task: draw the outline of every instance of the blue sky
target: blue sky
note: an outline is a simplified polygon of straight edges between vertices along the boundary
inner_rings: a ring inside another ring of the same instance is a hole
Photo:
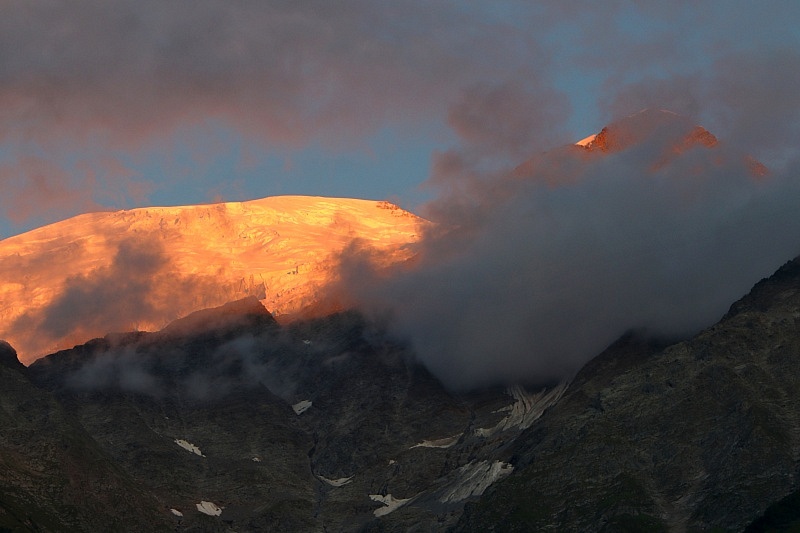
[[[612,120],[646,107],[668,108],[687,115],[730,142],[744,144],[761,159],[778,166],[794,158],[800,96],[798,75],[800,4],[794,1],[572,2],[559,1],[425,2],[421,1],[279,2],[177,2],[114,0],[60,6],[40,1],[3,1],[0,30],[0,239],[86,211],[252,199],[281,193],[389,199],[418,212],[441,192],[442,181],[435,179],[448,155],[459,154],[459,172],[511,167],[534,154],[586,136]]]

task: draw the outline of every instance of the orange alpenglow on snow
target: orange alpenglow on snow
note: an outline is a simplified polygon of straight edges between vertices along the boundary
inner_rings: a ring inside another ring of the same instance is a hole
[[[315,304],[316,294],[337,275],[338,256],[353,240],[379,251],[386,262],[405,261],[413,255],[409,246],[418,240],[426,221],[388,202],[322,197],[282,196],[250,201],[179,207],[158,207],[85,214],[0,241],[0,337],[10,341],[26,364],[43,355],[113,331],[154,330],[191,311],[254,295],[275,315],[294,313]]]

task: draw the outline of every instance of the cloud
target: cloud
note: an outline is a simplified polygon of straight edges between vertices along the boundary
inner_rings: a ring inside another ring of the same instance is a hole
[[[306,346],[286,333],[272,328],[257,329],[251,324],[243,329],[209,328],[183,332],[177,336],[163,332],[139,336],[135,341],[123,337],[107,336],[102,349],[97,349],[90,355],[64,370],[64,386],[77,391],[92,391],[117,390],[156,397],[175,394],[190,401],[218,400],[232,394],[255,388],[265,387],[272,393],[288,402],[295,396],[300,368],[310,363],[304,360]],[[202,342],[197,342],[198,336],[202,336]],[[238,326],[246,326],[244,321]]]
[[[339,149],[361,145],[365,137],[386,127],[418,131],[441,119],[462,90],[493,80],[525,79],[543,57],[525,31],[486,20],[481,14],[446,3],[411,2],[386,3],[356,0],[334,5],[327,2],[226,2],[199,0],[190,6],[153,1],[116,0],[112,2],[90,1],[69,8],[42,1],[5,1],[0,27],[0,142],[13,147],[11,158],[37,156],[63,168],[51,178],[74,183],[75,189],[101,201],[92,185],[82,181],[82,169],[69,167],[77,152],[87,167],[115,157],[120,164],[143,151],[156,151],[191,132],[228,128],[268,149],[304,147],[313,144]],[[124,171],[108,173],[94,185],[126,194],[128,183],[143,179]],[[18,177],[26,181],[26,190],[39,187],[32,174],[22,170]]]
[[[129,235],[117,244],[115,255],[109,264],[67,279],[53,300],[46,306],[32,306],[5,328],[5,336],[22,352],[24,362],[30,362],[40,355],[110,333],[159,328],[194,309],[214,306],[244,296],[238,288],[201,275],[179,275],[172,267],[158,234]],[[49,269],[30,264],[29,258],[13,256],[0,261],[0,273],[8,279],[19,279],[28,284],[19,274],[25,270],[46,273]],[[81,254],[81,244],[72,248],[67,247],[65,253]],[[41,260],[51,262],[53,258],[48,257]]]
[[[121,242],[111,265],[91,274],[81,275],[67,280],[64,289],[54,303],[45,310],[39,329],[46,335],[56,338],[64,337],[77,330],[106,331],[129,330],[136,320],[144,320],[155,315],[156,306],[152,299],[152,292],[159,276],[167,263],[158,242],[154,240],[128,240]]]
[[[409,137],[435,137],[437,145],[453,133],[473,146],[457,156],[482,160],[550,148],[566,141],[564,126],[574,111],[620,116],[596,105],[598,97],[649,77],[690,77],[727,53],[736,54],[773,38],[791,42],[793,2],[778,2],[779,8],[705,6],[701,9],[691,2],[671,3],[668,10],[646,3],[617,1],[586,5],[558,1],[473,5],[451,2],[349,0],[335,5],[318,0],[249,2],[194,1],[191,5],[145,0],[86,1],[75,7],[43,1],[4,0],[0,32],[0,155],[10,168],[0,179],[14,199],[0,203],[1,215],[18,221],[40,216],[52,220],[52,207],[62,216],[105,205],[124,207],[142,204],[160,184],[189,179],[173,167],[152,178],[130,171],[131,162],[172,157],[184,147],[199,162],[210,153],[230,155],[239,141],[260,151],[282,154],[306,147],[368,150],[368,136],[391,129]],[[658,106],[696,112],[695,95],[664,90]],[[768,36],[747,31],[752,21],[771,30]],[[437,168],[458,159],[448,152],[437,157]],[[767,64],[759,80],[780,72]],[[51,195],[55,181],[69,194]],[[32,157],[45,162],[34,166],[26,162]],[[776,84],[762,83],[751,94]]]
[[[626,115],[647,107],[662,107],[695,118],[728,143],[764,162],[773,169],[787,165],[797,150],[796,140],[800,134],[800,97],[793,89],[800,81],[800,54],[796,49],[782,48],[774,50],[749,51],[738,53],[723,54],[701,70],[674,76],[653,75],[625,85],[607,89],[601,100],[617,117]]]
[[[309,146],[350,147],[388,126],[412,135],[433,130],[453,146],[434,153],[430,186],[441,194],[423,213],[437,223],[421,246],[417,267],[387,276],[354,247],[343,274],[346,291],[364,305],[392,310],[398,330],[414,339],[424,360],[456,386],[517,375],[546,380],[567,374],[623,330],[640,324],[679,334],[708,323],[757,279],[794,254],[798,123],[798,38],[794,24],[797,2],[775,0],[773,7],[678,4],[615,1],[580,5],[568,2],[507,3],[493,9],[454,2],[230,2],[199,0],[190,5],[146,0],[90,1],[68,6],[41,1],[4,1],[0,31],[0,118],[2,214],[20,220],[58,209],[58,214],[144,199],[156,185],[129,169],[125,161],[140,151],[175,148],[183,137],[227,127],[267,150]],[[72,280],[62,301],[50,311],[27,315],[27,327],[82,334],[77,317],[97,328],[126,329],[147,313],[167,318],[172,310],[141,296],[126,303],[114,300],[113,283],[125,294],[140,289],[180,298],[199,297],[183,279],[169,284],[169,265],[159,263],[156,243],[124,250],[111,268]],[[579,159],[553,147],[568,141],[566,123],[581,99],[581,109],[610,120],[648,107],[673,109],[708,127],[726,145],[713,152],[690,150],[653,170],[665,147],[655,139],[606,158]],[[755,184],[740,168],[745,154],[766,162],[774,172],[769,180]],[[127,269],[126,261],[153,269],[149,279]],[[88,316],[89,302],[96,302],[104,317]]]
[[[34,156],[22,156],[13,161],[0,165],[0,180],[4,193],[0,201],[0,209],[7,217],[16,222],[20,222],[45,212],[56,216],[72,212],[76,209],[84,211],[99,210],[100,206],[84,193],[95,185],[90,176],[77,177],[59,165],[46,158]]]
[[[67,386],[78,390],[94,390],[115,389],[158,397],[164,394],[166,388],[148,366],[149,361],[145,360],[131,348],[121,348],[96,355],[73,371],[66,375],[64,379]]]
[[[800,182],[795,174],[776,174],[765,180],[754,180],[740,153],[723,143],[711,149],[699,145],[664,160],[663,155],[677,138],[674,129],[688,126],[682,118],[663,113],[667,121],[641,141],[619,152],[593,156],[577,148],[555,150],[538,158],[521,174],[519,169],[495,172],[446,191],[430,207],[438,226],[422,241],[416,263],[389,272],[377,270],[368,253],[352,247],[343,259],[339,296],[385,319],[394,333],[410,340],[422,361],[451,387],[464,388],[518,380],[542,383],[567,378],[627,330],[642,328],[655,335],[677,338],[693,333],[715,321],[760,278],[769,275],[782,263],[800,253]],[[570,168],[569,179],[559,180],[552,171]]]

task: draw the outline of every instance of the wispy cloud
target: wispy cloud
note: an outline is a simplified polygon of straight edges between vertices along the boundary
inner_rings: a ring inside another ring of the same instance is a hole
[[[223,281],[200,275],[179,275],[171,263],[158,235],[141,234],[128,236],[119,241],[111,264],[66,279],[56,298],[46,306],[31,305],[28,310],[4,328],[6,337],[22,352],[25,362],[29,362],[50,350],[65,348],[111,332],[123,332],[160,327],[184,314],[186,310],[218,305],[238,296]],[[0,269],[10,279],[21,279],[20,270],[46,273],[59,267],[50,256],[39,258],[44,265],[34,265],[26,258],[13,256],[0,262]],[[80,247],[71,253],[80,254]]]

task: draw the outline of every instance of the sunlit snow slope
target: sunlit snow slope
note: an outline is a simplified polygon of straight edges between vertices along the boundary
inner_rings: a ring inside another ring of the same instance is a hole
[[[123,211],[85,214],[0,241],[0,335],[17,348],[26,363],[56,348],[62,348],[111,331],[156,328],[191,311],[247,295],[256,295],[270,311],[278,315],[296,311],[312,303],[317,290],[335,275],[336,255],[355,238],[386,253],[389,261],[407,259],[410,253],[406,246],[417,240],[424,220],[387,202],[321,197],[283,196],[245,202],[181,207],[143,208]]]

